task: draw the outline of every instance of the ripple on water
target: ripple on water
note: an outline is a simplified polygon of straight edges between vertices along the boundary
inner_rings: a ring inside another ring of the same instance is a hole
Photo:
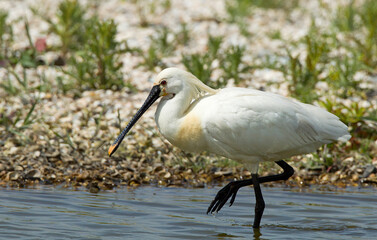
[[[218,189],[198,189],[142,187],[134,189],[118,189],[114,191],[93,194],[83,191],[73,191],[62,189],[43,187],[39,189],[24,189],[18,190],[2,189],[0,193],[0,239],[20,238],[51,239],[185,239],[242,239],[247,238],[266,239],[373,239],[377,234],[377,218],[376,194],[374,189],[346,189],[330,191],[322,191],[317,189],[263,188],[266,204],[265,213],[262,220],[262,227],[260,233],[254,232],[252,228],[254,200],[252,188],[241,189],[234,204],[231,208],[225,206],[217,215],[206,215],[205,211]]]

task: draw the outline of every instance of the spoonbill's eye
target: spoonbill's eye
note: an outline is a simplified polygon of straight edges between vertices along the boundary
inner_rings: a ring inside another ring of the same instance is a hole
[[[166,80],[162,80],[160,84],[164,86],[167,84]]]

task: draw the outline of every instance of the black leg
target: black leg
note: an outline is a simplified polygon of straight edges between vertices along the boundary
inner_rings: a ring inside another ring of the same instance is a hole
[[[265,203],[262,194],[257,174],[252,174],[252,180],[254,188],[255,196],[256,200],[255,209],[255,214],[253,228],[259,228],[260,226],[261,219],[264,211],[265,205]]]
[[[294,173],[294,169],[288,164],[283,160],[280,160],[275,162],[276,163],[283,169],[283,173],[275,175],[260,177],[258,178],[259,182],[259,183],[263,183],[267,182],[283,180],[288,180]]]
[[[230,203],[230,207],[234,203],[238,190],[242,187],[254,184],[252,179],[247,180],[243,180],[231,182],[228,184],[218,192],[215,198],[211,203],[207,210],[207,214],[220,211],[230,197],[231,198]],[[294,171],[292,167],[283,160],[280,160],[275,162],[283,169],[283,173],[275,175],[270,176],[258,177],[258,182],[261,183],[269,182],[273,181],[286,180],[293,175]]]

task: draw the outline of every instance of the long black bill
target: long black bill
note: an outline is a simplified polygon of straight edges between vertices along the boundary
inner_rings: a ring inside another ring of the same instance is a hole
[[[161,90],[159,85],[155,85],[151,90],[147,98],[140,109],[137,112],[133,117],[132,119],[114,142],[110,147],[108,151],[109,156],[111,156],[117,149],[124,138],[125,136],[133,126],[138,120],[145,112],[160,96]]]

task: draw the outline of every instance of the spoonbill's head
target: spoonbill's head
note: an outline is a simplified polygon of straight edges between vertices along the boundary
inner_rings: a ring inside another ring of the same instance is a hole
[[[154,86],[159,86],[161,91],[161,96],[167,96],[168,98],[172,98],[177,94],[182,91],[191,91],[195,93],[199,91],[202,88],[209,88],[205,85],[192,74],[186,71],[176,68],[167,68],[162,71],[158,74],[154,83]]]
[[[179,69],[175,68],[167,68],[160,72],[157,76],[153,85],[159,87],[161,92],[159,96],[167,96],[171,98],[173,97],[184,88],[184,79],[186,79],[189,73]]]
[[[151,90],[147,98],[141,108],[137,112],[132,119],[114,142],[110,147],[108,151],[110,157],[117,149],[125,136],[137,121],[143,114],[158,98],[162,96],[168,99],[172,98],[177,94],[183,91],[189,92],[194,98],[201,95],[205,92],[213,93],[217,91],[205,85],[192,74],[183,70],[176,68],[167,68],[162,71],[158,74]]]

